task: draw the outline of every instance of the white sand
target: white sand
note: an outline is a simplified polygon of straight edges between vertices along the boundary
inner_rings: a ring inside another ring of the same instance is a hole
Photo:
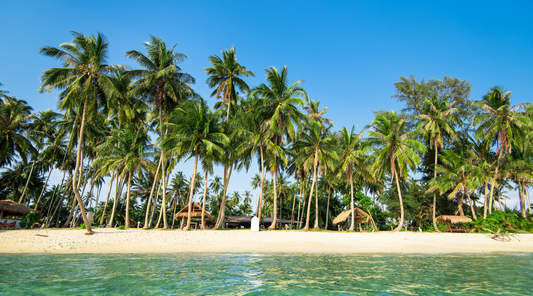
[[[277,231],[250,232],[250,230],[204,231],[197,230],[185,232],[180,230],[152,230],[132,229],[128,230],[106,229],[95,229],[94,235],[86,237],[84,230],[66,229],[44,229],[40,230],[0,230],[0,253],[171,253],[194,252],[256,252],[351,253],[533,253],[533,234],[521,234],[516,236],[521,241],[514,239],[509,242],[496,241],[483,234],[392,232],[360,233],[329,232]]]

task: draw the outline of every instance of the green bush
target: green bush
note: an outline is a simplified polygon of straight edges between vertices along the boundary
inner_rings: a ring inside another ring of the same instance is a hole
[[[520,216],[520,214],[513,212],[500,212],[498,211],[488,215],[486,219],[480,218],[472,222],[465,224],[469,228],[474,228],[480,232],[488,232],[482,229],[489,229],[492,231],[497,232],[499,228],[500,232],[509,232],[513,233],[515,232],[524,231],[533,232],[533,223],[527,219]]]
[[[36,220],[37,216],[36,212],[32,211],[23,218],[21,220],[18,225],[22,228],[32,227],[34,224]]]
[[[125,225],[122,225],[117,228],[119,230],[125,230]]]
[[[83,223],[80,225],[80,229],[86,229],[85,223]]]

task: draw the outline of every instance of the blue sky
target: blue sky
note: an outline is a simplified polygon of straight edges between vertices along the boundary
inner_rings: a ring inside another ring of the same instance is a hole
[[[213,105],[216,99],[208,97],[211,91],[205,84],[206,76],[202,69],[209,66],[207,57],[235,45],[239,62],[255,73],[256,77],[248,80],[250,87],[264,82],[264,68],[288,66],[290,83],[301,78],[311,100],[320,100],[322,107],[329,106],[328,117],[337,123],[336,129],[357,125],[359,130],[373,120],[372,110],[398,110],[402,108],[392,97],[398,77],[413,74],[417,80],[434,78],[441,79],[444,75],[469,80],[472,85],[471,99],[477,100],[493,86],[500,85],[513,92],[512,104],[533,101],[533,19],[530,15],[533,5],[530,1],[501,2],[493,1],[295,1],[167,1],[90,1],[0,1],[0,81],[11,94],[27,101],[37,111],[56,108],[56,93],[39,95],[40,75],[45,69],[60,66],[58,61],[38,55],[39,48],[46,45],[55,46],[72,39],[69,30],[91,35],[100,31],[108,37],[110,44],[109,64],[137,65],[125,57],[125,51],[134,49],[145,51],[141,42],[149,40],[149,33],[162,38],[169,44],[179,43],[176,48],[190,57],[180,67],[197,79],[195,90]],[[231,179],[230,192],[249,190],[250,174],[243,173]],[[186,165],[179,169],[190,175],[192,169]]]

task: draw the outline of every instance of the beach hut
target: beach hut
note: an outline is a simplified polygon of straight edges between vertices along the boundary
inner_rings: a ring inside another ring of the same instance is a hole
[[[202,215],[202,207],[196,203],[192,201],[191,214],[191,218],[197,219],[201,219]],[[188,213],[189,205],[187,205],[177,213],[174,217],[174,219],[178,221],[180,220],[187,219],[188,215]],[[204,211],[205,213],[205,220],[210,222],[213,218],[213,216],[206,211]],[[191,222],[191,225],[196,228],[199,224],[195,222]]]
[[[373,221],[372,217],[359,208],[355,208],[354,210],[355,214],[355,222],[356,224],[367,223],[373,223]],[[350,208],[349,210],[344,211],[340,214],[333,220],[333,224],[338,224],[347,221],[346,223],[351,223],[351,218],[349,219],[347,218],[351,217],[352,212]]]
[[[445,224],[445,228],[444,231],[447,231],[447,227],[449,231],[453,233],[452,228],[451,224],[461,224],[465,223],[472,222],[472,219],[468,217],[464,216],[448,215],[441,215],[437,217],[436,216],[436,221]],[[467,232],[466,228],[465,227],[455,226],[453,230],[457,232]]]
[[[10,200],[0,200],[0,222],[2,227],[9,228],[19,228],[18,225],[21,219],[18,217],[23,217],[33,211],[39,215],[41,213],[39,212]]]

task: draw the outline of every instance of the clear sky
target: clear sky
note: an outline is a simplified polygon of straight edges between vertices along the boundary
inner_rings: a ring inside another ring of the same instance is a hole
[[[37,54],[40,46],[55,46],[72,40],[71,30],[88,35],[102,32],[110,41],[109,63],[138,67],[135,62],[125,58],[125,51],[135,49],[145,52],[142,42],[148,40],[150,34],[163,38],[169,44],[179,43],[176,49],[189,57],[180,67],[197,79],[195,90],[213,106],[215,99],[208,96],[212,92],[205,84],[206,76],[202,69],[209,66],[208,56],[235,45],[240,63],[257,74],[247,82],[252,87],[264,81],[266,67],[288,65],[290,83],[301,78],[311,100],[320,100],[322,107],[329,106],[327,117],[337,122],[336,129],[356,125],[359,130],[372,121],[372,109],[400,110],[403,106],[391,98],[398,76],[414,75],[417,80],[434,78],[441,79],[444,75],[469,80],[472,85],[471,99],[477,100],[493,86],[500,85],[513,92],[512,105],[533,100],[533,2],[528,1],[235,1],[13,1],[0,0],[0,82],[4,84],[1,89],[10,91],[10,95],[26,100],[37,111],[57,108],[56,93],[39,95],[40,75],[45,69],[60,66],[59,61]],[[250,190],[249,185],[252,172],[232,177],[229,192]],[[188,164],[178,168],[190,177],[192,170]]]

